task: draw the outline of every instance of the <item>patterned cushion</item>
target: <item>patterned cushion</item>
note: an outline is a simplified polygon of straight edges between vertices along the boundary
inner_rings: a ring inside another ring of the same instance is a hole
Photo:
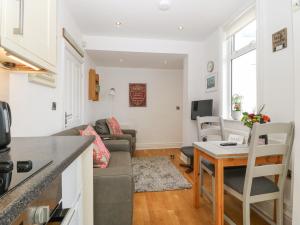
[[[107,118],[107,123],[110,130],[110,134],[115,135],[123,135],[123,132],[122,131],[119,123],[115,117],[113,117],[108,119]]]
[[[109,163],[110,157],[110,153],[102,141],[100,137],[93,128],[93,127],[89,125],[85,130],[80,130],[80,131],[81,136],[94,136],[96,137],[94,142],[93,157],[94,167],[103,168],[107,168]]]

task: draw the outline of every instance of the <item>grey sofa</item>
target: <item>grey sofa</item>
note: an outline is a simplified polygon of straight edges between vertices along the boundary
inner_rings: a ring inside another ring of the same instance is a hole
[[[106,119],[99,119],[101,120],[97,120],[95,124],[95,129],[98,134],[103,138],[105,139],[106,138],[117,140],[128,140],[130,144],[131,148],[131,155],[133,155],[133,154],[136,149],[136,130],[128,129],[122,129],[123,135],[112,135],[107,124]]]
[[[132,225],[133,203],[134,184],[133,180],[131,160],[131,147],[128,140],[103,140],[104,143],[111,153],[111,157],[108,168],[104,169],[98,168],[94,168],[94,225]],[[79,130],[85,129],[87,125],[83,125],[55,134],[55,136],[75,136],[80,134]]]

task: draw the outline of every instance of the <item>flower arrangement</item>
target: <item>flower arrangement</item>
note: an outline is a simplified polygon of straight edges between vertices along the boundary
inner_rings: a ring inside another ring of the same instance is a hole
[[[265,114],[262,114],[263,108],[264,110],[265,105],[264,105],[260,107],[260,109],[257,114],[245,112],[244,111],[243,116],[241,120],[244,124],[246,126],[252,129],[254,124],[256,123],[260,123],[261,124],[270,122],[271,120],[269,116]]]

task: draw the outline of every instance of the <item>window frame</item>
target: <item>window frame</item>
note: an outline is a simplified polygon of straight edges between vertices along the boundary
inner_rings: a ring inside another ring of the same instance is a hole
[[[235,34],[239,32],[239,31],[247,26],[251,23],[256,20],[256,18],[246,24],[238,31],[231,36],[229,38],[227,42],[227,49],[228,53],[227,62],[228,72],[227,70],[228,76],[228,83],[227,83],[229,87],[228,89],[227,98],[229,101],[227,104],[229,103],[229,107],[227,108],[227,112],[228,118],[231,118],[232,110],[232,94],[233,96],[232,89],[232,61],[242,56],[251,52],[252,51],[257,50],[257,38],[256,41],[251,42],[247,45],[240,49],[236,51],[235,48]],[[257,100],[257,95],[258,93],[256,91],[256,98]],[[256,74],[256,81],[257,79],[257,72]]]

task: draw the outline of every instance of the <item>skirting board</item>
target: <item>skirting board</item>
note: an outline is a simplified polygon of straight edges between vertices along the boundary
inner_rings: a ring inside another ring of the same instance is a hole
[[[181,148],[182,146],[182,142],[172,142],[168,143],[137,143],[137,150],[142,150],[159,149],[164,149],[177,148]]]

